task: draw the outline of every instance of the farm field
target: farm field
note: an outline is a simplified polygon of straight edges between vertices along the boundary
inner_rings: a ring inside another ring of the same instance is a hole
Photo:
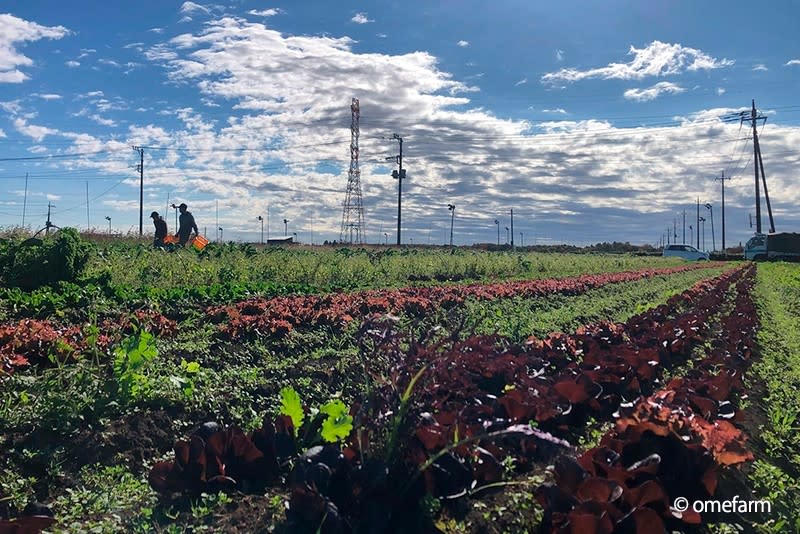
[[[16,532],[598,532],[800,532],[800,454],[798,432],[800,368],[800,268],[794,264],[690,263],[660,257],[416,249],[261,248],[230,244],[164,254],[140,243],[92,243],[63,231],[52,242],[24,248],[13,238],[0,244],[0,534]],[[732,514],[675,510],[675,499],[722,500],[734,497],[770,501],[771,510]]]

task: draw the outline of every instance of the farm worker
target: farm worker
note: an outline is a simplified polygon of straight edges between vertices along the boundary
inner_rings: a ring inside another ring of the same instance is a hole
[[[160,216],[158,212],[153,211],[150,216],[153,220],[155,228],[155,233],[153,245],[154,248],[161,248],[165,246],[164,239],[168,235],[168,230],[166,221]]]
[[[184,246],[189,240],[190,234],[193,230],[196,237],[199,233],[198,228],[191,212],[187,211],[187,205],[182,202],[179,206],[180,215],[179,218],[179,228],[176,236],[179,240],[179,245]]]

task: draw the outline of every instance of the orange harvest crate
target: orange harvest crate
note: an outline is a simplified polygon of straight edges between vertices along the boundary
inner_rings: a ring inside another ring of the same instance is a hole
[[[208,243],[209,243],[208,239],[201,235],[197,235],[192,241],[192,245],[195,249],[199,251],[203,250]]]

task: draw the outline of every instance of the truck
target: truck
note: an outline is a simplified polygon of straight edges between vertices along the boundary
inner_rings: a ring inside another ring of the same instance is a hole
[[[746,242],[744,249],[744,258],[748,260],[773,260],[800,261],[800,233],[781,232],[779,233],[757,233]]]

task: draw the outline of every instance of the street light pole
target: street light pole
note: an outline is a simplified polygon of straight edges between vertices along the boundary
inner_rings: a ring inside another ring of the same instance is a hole
[[[704,223],[706,219],[703,217],[699,217],[700,227],[701,225],[702,241],[702,250],[704,251],[706,250],[705,245],[705,238]]]
[[[450,246],[452,249],[453,245],[453,229],[454,223],[455,205],[453,204],[448,204],[448,210],[451,211],[451,218],[450,239]]]
[[[513,233],[514,228],[513,209],[512,207],[510,210],[510,216],[511,236],[511,243],[512,251],[515,250],[514,241],[514,231]]]
[[[259,215],[257,219],[258,220],[260,221],[261,225],[261,235],[260,242],[263,246],[264,242],[264,220],[263,216]]]
[[[705,207],[709,210],[710,214],[710,218],[712,233],[712,251],[716,251],[715,242],[714,226],[713,219],[713,208],[711,204],[706,202]]]
[[[509,241],[509,228],[507,225],[505,228],[507,234],[506,245],[508,245]]]
[[[283,220],[285,228],[285,232],[284,235],[287,236],[288,236],[288,219],[284,218]]]
[[[398,205],[397,228],[397,246],[401,245],[401,210],[402,188],[402,182],[406,175],[402,162],[403,154],[403,138],[395,132],[390,138],[399,141],[399,155],[395,157],[386,158],[390,160],[395,159],[398,164],[398,170],[394,170],[392,173],[392,177],[398,180]]]
[[[175,230],[177,234],[178,224],[178,206],[173,203],[171,206],[175,211]]]
[[[697,199],[697,210],[696,221],[697,243],[696,247],[700,248],[700,223],[701,219],[700,214],[700,209],[699,196]]]
[[[106,216],[105,219],[108,220],[109,224],[109,234],[110,236],[112,231],[111,220],[112,220],[110,216]]]
[[[500,246],[500,235],[499,220],[495,219],[494,222],[497,228],[497,245]]]

